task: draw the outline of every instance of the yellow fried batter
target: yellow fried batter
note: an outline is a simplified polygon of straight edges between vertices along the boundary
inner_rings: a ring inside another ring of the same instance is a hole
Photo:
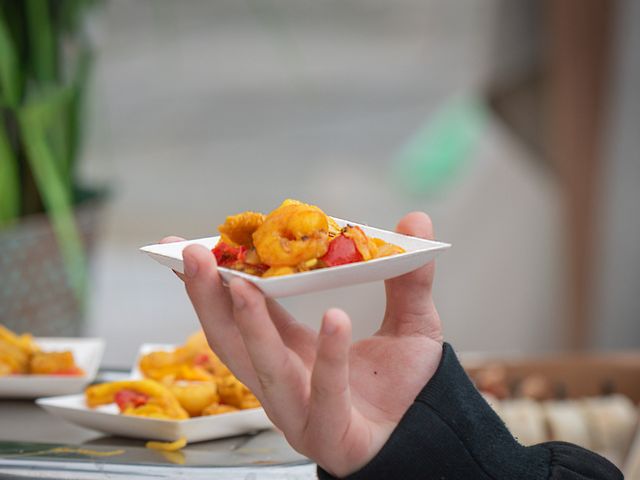
[[[328,217],[318,207],[291,200],[287,200],[265,218],[264,222],[253,234],[253,242],[259,256],[263,262],[271,267],[292,267],[306,261],[323,256],[326,252],[330,241]]]
[[[242,383],[232,375],[219,379],[218,386],[218,393],[222,402],[240,409],[247,408],[254,408],[253,406],[249,407],[242,405],[255,405],[255,407],[260,406],[259,402],[252,392]]]
[[[146,377],[164,383],[179,380],[184,380],[201,381],[212,380],[211,374],[202,366],[191,364],[191,360],[184,351],[174,351],[170,352],[160,351],[151,352],[142,357],[139,364],[140,369]]]
[[[397,245],[385,242],[384,240],[377,238],[371,238],[377,247],[377,251],[374,258],[378,258],[404,253],[405,251],[403,248]]]
[[[216,415],[218,414],[234,412],[240,410],[235,407],[230,405],[222,404],[215,402],[205,408],[201,413],[202,416]]]
[[[0,338],[0,375],[3,371],[5,375],[14,374],[23,374],[28,372],[29,360],[29,354],[22,349],[17,345],[2,338]]]
[[[158,450],[165,452],[175,452],[183,448],[187,445],[187,441],[185,437],[182,437],[176,441],[170,442],[150,441],[146,442],[145,447],[148,448]]]
[[[86,401],[88,406],[92,408],[101,405],[113,403],[115,399],[115,395],[122,390],[130,390],[149,396],[148,400],[146,404],[138,407],[129,407],[122,413],[133,415],[146,416],[158,418],[183,419],[188,418],[188,414],[182,407],[178,401],[168,388],[153,380],[145,379],[143,380],[131,380],[111,382],[101,384],[88,387],[85,392]]]
[[[0,324],[0,339],[14,345],[30,355],[34,353],[39,351],[40,349],[33,339],[31,334],[27,334],[17,335],[13,332],[7,328]]]
[[[191,417],[199,416],[205,407],[214,402],[218,402],[220,398],[217,392],[217,385],[212,382],[178,382],[169,386],[170,391],[177,399],[181,405]]]
[[[263,224],[265,217],[262,213],[248,211],[239,214],[227,217],[225,223],[218,226],[218,229],[221,234],[221,240],[228,244],[237,246],[240,245],[248,247],[252,245],[252,234]]]
[[[75,369],[77,369],[72,352],[68,351],[63,351],[61,352],[40,352],[33,355],[30,360],[30,373],[35,374],[52,374],[60,372],[70,372]],[[81,373],[79,369],[77,373]]]

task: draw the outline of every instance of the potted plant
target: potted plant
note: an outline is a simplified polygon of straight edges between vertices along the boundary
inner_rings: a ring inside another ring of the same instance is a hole
[[[83,131],[81,117],[84,95],[92,59],[92,47],[83,18],[88,6],[96,2],[89,0],[0,0],[0,322],[17,331],[30,331],[40,335],[75,335],[81,333],[87,281],[87,257],[93,238],[102,195],[80,187],[76,174]]]

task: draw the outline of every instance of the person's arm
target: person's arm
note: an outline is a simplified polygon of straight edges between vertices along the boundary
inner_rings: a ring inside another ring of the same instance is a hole
[[[450,345],[444,344],[441,362],[435,374],[419,394],[379,453],[360,470],[345,477],[350,480],[413,479],[482,480],[486,479],[549,480],[586,480],[623,479],[622,474],[615,466],[601,456],[575,445],[563,442],[550,442],[528,447],[520,445],[480,394],[467,376]],[[319,480],[336,479],[318,466]]]

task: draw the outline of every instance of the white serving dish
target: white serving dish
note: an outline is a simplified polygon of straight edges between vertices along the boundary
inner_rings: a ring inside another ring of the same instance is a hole
[[[50,375],[18,375],[0,376],[0,398],[12,398],[31,399],[44,396],[69,394],[79,392],[94,379],[99,367],[104,349],[104,341],[97,338],[55,338],[43,337],[34,339],[44,352],[71,350],[77,365],[86,373],[80,376]]]
[[[190,442],[210,440],[249,433],[274,427],[262,408],[251,409],[210,416],[196,417],[184,420],[164,420],[133,416],[121,415],[117,406],[113,404],[92,409],[87,406],[84,395],[70,395],[59,397],[41,398],[35,402],[50,412],[81,426],[109,434],[135,438],[171,441],[184,437]],[[144,343],[140,348],[130,375],[130,379],[140,379],[144,377],[138,367],[141,356],[154,351],[172,351],[177,345]]]
[[[219,266],[220,275],[226,283],[235,277],[240,277],[254,284],[266,295],[273,298],[291,296],[356,284],[389,279],[412,271],[430,262],[436,255],[450,247],[450,244],[414,237],[355,223],[350,221],[334,218],[341,227],[348,224],[361,227],[366,234],[400,246],[405,249],[405,253],[363,262],[269,278],[263,278]],[[149,245],[139,249],[160,263],[178,272],[183,272],[183,263],[182,252],[185,247],[192,244],[199,244],[211,250],[217,243],[219,236],[171,243]]]
[[[95,409],[89,408],[86,403],[84,394],[70,395],[42,398],[35,400],[37,404],[51,413],[80,426],[113,435],[150,440],[174,441],[183,437],[189,442],[195,442],[239,435],[269,428],[273,426],[262,408],[242,410],[235,412],[209,416],[197,417],[184,420],[168,420],[134,416],[119,414],[118,407],[114,404],[99,407]]]

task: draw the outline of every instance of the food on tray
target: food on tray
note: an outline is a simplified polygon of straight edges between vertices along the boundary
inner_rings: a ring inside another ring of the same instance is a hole
[[[259,407],[259,402],[249,389],[236,378],[208,346],[204,333],[200,331],[192,336],[182,345],[170,351],[153,351],[141,357],[138,367],[146,379],[104,383],[87,388],[85,392],[87,404],[91,408],[116,402],[121,414],[157,418],[178,420],[205,415],[212,415]]]
[[[141,416],[154,418],[179,420],[188,418],[188,414],[168,388],[160,383],[149,379],[142,380],[131,380],[111,382],[88,387],[85,392],[87,405],[92,408],[102,405],[116,403],[123,414]]]
[[[263,277],[271,277],[371,260],[404,252],[402,248],[377,238],[370,238],[358,227],[349,225],[342,228],[319,208],[294,200],[288,199],[266,216],[260,213],[250,211],[227,217],[226,222],[218,227],[221,236],[219,241],[212,251],[220,266]]]
[[[43,352],[30,334],[18,335],[0,324],[0,376],[16,374],[51,375],[84,375],[84,371],[77,366],[72,351]]]

